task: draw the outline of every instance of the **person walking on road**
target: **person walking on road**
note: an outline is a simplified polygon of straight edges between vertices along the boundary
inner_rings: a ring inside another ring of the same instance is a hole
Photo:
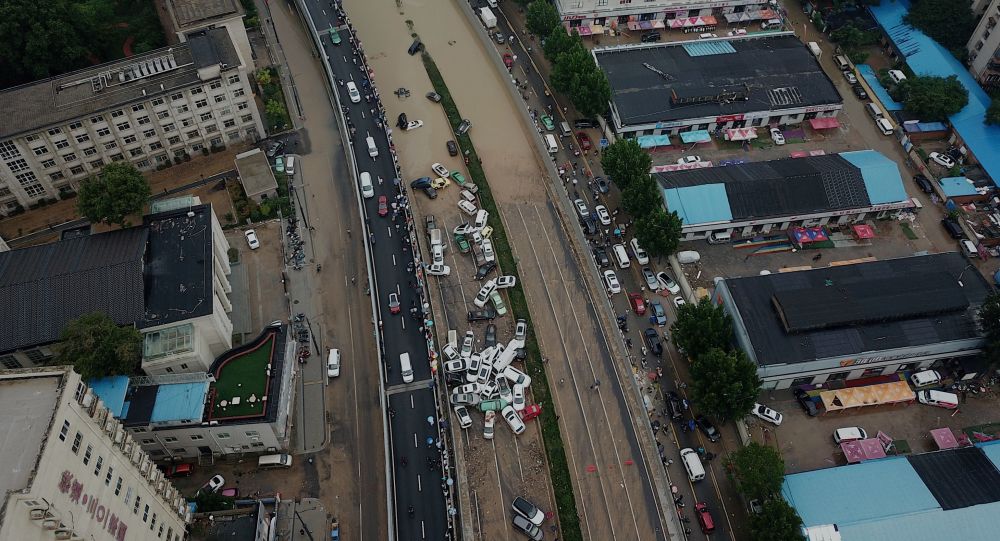
[[[590,387],[591,390],[595,390],[600,385],[600,381],[601,380],[597,379],[595,381]]]

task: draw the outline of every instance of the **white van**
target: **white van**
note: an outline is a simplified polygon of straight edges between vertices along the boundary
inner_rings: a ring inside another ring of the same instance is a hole
[[[681,461],[688,476],[691,483],[703,480],[705,477],[705,470],[696,451],[690,448],[685,448],[680,451]]]
[[[882,135],[893,135],[893,129],[891,123],[887,119],[883,118],[879,118],[875,120],[877,128],[884,134]]]
[[[911,383],[917,388],[926,387],[940,384],[942,378],[941,377],[940,373],[935,370],[924,370],[922,371],[916,372],[910,376]]]
[[[341,366],[341,358],[340,349],[332,348],[328,355],[327,372],[329,378],[339,377]]]
[[[374,158],[378,156],[378,150],[374,138],[369,135],[366,139],[367,146],[370,157]]]
[[[464,213],[470,216],[475,216],[478,210],[476,206],[471,202],[463,199],[458,201],[457,205]]]
[[[557,153],[559,148],[556,141],[554,135],[550,134],[546,134],[545,138],[547,149],[550,154],[554,154]]]
[[[963,252],[967,257],[972,258],[978,258],[979,254],[978,250],[976,246],[972,241],[968,240],[962,240],[960,243]]]
[[[371,176],[369,172],[362,172],[359,177],[361,188],[362,195],[364,199],[372,198],[374,194],[373,186]]]
[[[952,393],[935,390],[924,390],[917,393],[918,401],[923,404],[950,409],[956,409],[959,404],[959,399],[957,395]]]
[[[568,136],[572,134],[571,129],[569,123],[565,121],[564,121],[560,123],[560,131],[563,137],[564,136]]]
[[[898,84],[903,81],[907,79],[906,75],[902,71],[898,70],[888,70],[888,76],[894,83]]]
[[[414,376],[408,352],[403,352],[405,353],[400,354],[400,364],[402,379],[404,383],[412,383],[414,380]]]
[[[864,107],[867,113],[874,119],[884,118],[882,111],[878,106],[871,102],[867,102]]]
[[[615,244],[612,248],[612,252],[615,260],[619,268],[623,269],[630,267],[630,261],[626,250],[623,244]]]
[[[288,468],[292,466],[292,457],[287,454],[275,454],[271,455],[260,456],[258,460],[258,469],[265,469]]]
[[[285,167],[285,171],[289,176],[294,175],[295,157],[293,156],[289,156],[286,163]]]
[[[474,227],[478,230],[483,229],[487,224],[489,216],[489,212],[485,209],[481,209],[477,211],[474,221]]]
[[[770,29],[774,29],[779,28],[783,25],[780,19],[768,19],[768,20],[761,22],[761,29],[765,30]]]
[[[713,232],[708,235],[707,242],[710,244],[726,244],[732,242],[732,236],[731,232],[727,231],[721,231],[717,232]]]
[[[632,248],[632,252],[637,261],[641,265],[645,265],[649,264],[649,258],[647,252],[640,246],[637,238],[632,238],[630,241],[630,247]]]
[[[840,71],[845,71],[850,69],[851,65],[849,61],[846,56],[840,55],[836,55],[838,56],[834,56],[834,61]]]

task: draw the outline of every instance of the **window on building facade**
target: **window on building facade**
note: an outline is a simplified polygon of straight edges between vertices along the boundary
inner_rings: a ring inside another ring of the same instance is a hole
[[[242,96],[246,93],[245,92],[243,88],[238,88],[233,91],[233,95],[234,97],[238,97]]]
[[[141,442],[144,445],[151,445],[156,443],[157,442],[153,439],[142,439]]]
[[[191,95],[198,95],[203,93],[204,91],[202,87],[195,87],[190,90]]]
[[[121,122],[116,124],[116,128],[120,131],[122,131],[129,130],[131,127],[130,123],[126,121],[127,122]]]
[[[20,157],[21,155],[19,151],[13,142],[9,140],[0,142],[0,158],[5,160],[13,158]]]
[[[25,159],[21,158],[7,162],[6,165],[10,169],[12,173],[15,173],[28,169],[28,164]]]
[[[86,172],[84,167],[79,165],[77,166],[73,166],[70,170],[71,174],[76,175],[81,175],[85,173]]]
[[[215,103],[222,103],[226,101],[226,96],[223,94],[218,95],[214,96],[214,99]]]
[[[228,83],[231,84],[236,84],[240,83],[240,76],[238,75],[233,75],[228,78]]]
[[[209,143],[213,146],[220,146],[224,143],[221,137],[215,137],[217,138],[212,138]]]
[[[227,138],[231,141],[235,141],[240,139],[239,133],[238,129],[237,131],[232,131],[227,133]]]
[[[217,434],[217,438],[222,439],[226,439],[230,438],[230,434],[225,432],[222,432]]]
[[[132,107],[132,111],[135,112],[143,111],[145,108],[144,104],[140,103],[138,104],[134,104]]]
[[[99,169],[105,165],[103,160],[102,159],[98,159],[90,162],[90,166],[94,169]]]
[[[58,171],[57,172],[51,173],[49,176],[52,181],[56,181],[60,180],[64,178],[64,174],[62,172]]]
[[[91,459],[93,450],[93,446],[92,445],[88,445],[85,451],[83,462],[84,465],[89,465],[89,463]]]
[[[66,440],[70,426],[69,420],[64,420],[62,427],[60,431],[59,436],[60,441],[66,441]],[[7,357],[12,357],[11,355]]]
[[[45,194],[45,190],[38,181],[36,176],[32,171],[29,171],[15,175],[15,176],[22,188],[29,197],[37,197]],[[31,359],[31,351],[27,352],[27,356]]]
[[[54,144],[56,148],[57,149],[62,149],[66,148],[70,146],[68,140],[62,139],[63,140],[55,141]]]
[[[78,159],[75,153],[68,153],[66,154],[61,156],[61,158],[65,161],[63,162],[69,163],[77,160]]]
[[[150,123],[151,121],[149,117],[147,116],[141,116],[136,119],[137,124],[140,125],[145,125]]]
[[[119,118],[125,115],[123,110],[116,110],[118,111],[113,111],[111,114],[112,118]]]
[[[143,522],[147,522],[148,521],[150,508],[148,504],[147,503],[144,507],[143,517],[142,518]]]
[[[71,449],[74,454],[77,454],[82,443],[82,432],[77,431],[75,435],[73,443]]]
[[[166,118],[170,116],[170,114],[168,110],[164,110],[162,111],[158,111],[156,114],[157,118],[161,120]]]
[[[36,147],[32,149],[33,153],[37,156],[41,156],[46,154],[50,152],[49,151],[48,147],[44,146],[39,146],[41,147]]]
[[[105,484],[106,486],[110,486],[111,481],[113,477],[114,470],[113,466],[109,465],[107,471],[105,478]]]
[[[100,137],[104,137],[108,136],[112,133],[111,132],[110,128],[106,127],[102,127],[97,130],[97,135]]]
[[[144,152],[142,147],[138,147],[129,150],[130,156],[134,158],[139,156],[143,154]]]
[[[54,159],[46,159],[41,162],[41,166],[44,168],[49,168],[53,167],[57,164],[56,163]]]
[[[105,151],[106,150],[110,150],[108,151],[115,149],[118,145],[116,141],[111,141],[104,144]]]
[[[164,100],[162,97],[158,97],[151,100],[152,105],[155,107],[155,106],[159,106],[164,104]]]
[[[213,114],[211,112],[207,112],[199,115],[200,120],[203,122],[207,121],[213,118]]]
[[[190,126],[194,125],[194,122],[192,118],[186,118],[181,120],[181,127],[184,128],[190,127]]]
[[[179,106],[176,111],[177,114],[181,114],[185,113],[189,111],[189,108],[187,104],[186,104]]]
[[[151,164],[150,160],[146,159],[140,161],[135,164],[137,168],[142,169],[146,169],[150,168],[152,164]]]
[[[124,503],[127,507],[131,501],[132,497],[134,493],[134,489],[130,486],[126,489],[126,494],[124,498]],[[122,484],[120,483],[121,479],[119,477],[119,485]],[[117,496],[117,492],[116,490],[116,494]]]
[[[222,83],[221,80],[217,80],[210,83],[210,89],[213,90],[218,89],[222,87]]]
[[[201,133],[197,130],[193,130],[191,131],[190,131],[185,134],[188,139],[194,139],[199,137]]]
[[[190,438],[193,441],[199,441],[204,439],[205,438],[201,435],[191,435]]]
[[[168,144],[173,145],[177,144],[181,142],[181,140],[179,136],[173,136],[168,139]]]
[[[57,135],[63,132],[60,127],[54,127],[47,130],[47,133],[51,136]]]
[[[114,493],[116,496],[120,494],[123,483],[123,479],[119,476],[117,479],[116,486]]]
[[[183,93],[175,93],[171,95],[171,100],[176,101],[184,99],[184,97]]]
[[[143,131],[143,137],[149,139],[149,138],[153,138],[157,135],[154,129],[148,129]]]
[[[245,110],[249,107],[248,102],[243,101],[237,104],[237,110]]]
[[[140,507],[141,507],[141,500],[142,500],[141,496],[137,495],[135,500],[133,509],[133,513],[137,515]]]
[[[195,102],[195,104],[196,108],[200,108],[205,107],[208,105],[208,101],[205,99],[200,99]]]
[[[165,437],[164,438],[164,442],[167,443],[173,443],[178,441],[177,437],[169,436]]]
[[[208,133],[214,133],[218,131],[218,127],[214,124],[212,124],[205,127],[205,132]]]
[[[101,115],[95,115],[90,118],[90,123],[95,124],[100,123],[105,121],[105,118]]]
[[[103,466],[103,458],[102,456],[98,456],[95,466],[94,474],[95,476],[99,476]]]
[[[170,123],[162,125],[162,127],[165,132],[169,132],[174,130],[175,129],[175,125],[173,123]]]
[[[30,143],[39,140],[40,136],[40,134],[30,134],[25,137],[25,140]]]
[[[124,158],[123,154],[119,153],[110,156],[110,158],[113,162],[118,161],[122,161]]]
[[[150,150],[156,150],[162,148],[162,144],[158,141],[154,142],[149,145]]]
[[[78,135],[74,138],[76,139],[77,143],[82,143],[86,142],[90,140],[90,136],[87,134],[80,134],[82,135]]]
[[[123,139],[124,144],[126,144],[126,145],[135,143],[137,140],[137,136],[134,134],[130,134]]]
[[[70,130],[74,130],[82,128],[83,126],[82,122],[78,121],[76,121],[68,125]]]
[[[231,119],[228,119],[224,121],[224,127],[227,128],[231,128],[235,126],[236,124],[235,120]]]

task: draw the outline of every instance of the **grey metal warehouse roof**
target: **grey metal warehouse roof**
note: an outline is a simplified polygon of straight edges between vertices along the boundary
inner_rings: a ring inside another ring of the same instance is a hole
[[[725,279],[760,365],[786,364],[978,337],[975,313],[991,289],[985,278],[961,254],[950,252],[793,272]]]
[[[103,312],[120,325],[132,324],[142,317],[144,301],[143,286],[143,258],[148,236],[145,228],[132,228],[95,235],[79,237],[54,243],[0,253],[0,317],[4,331],[0,333],[0,353],[55,342],[67,323],[84,314],[98,311]]]
[[[752,36],[707,42],[678,42],[630,47],[597,49],[595,53],[599,66],[607,74],[612,90],[612,100],[624,126],[686,119],[842,103],[842,98],[811,52],[795,35]],[[672,93],[682,98],[693,98],[725,95],[730,93],[746,94],[748,98],[683,104],[671,102]]]

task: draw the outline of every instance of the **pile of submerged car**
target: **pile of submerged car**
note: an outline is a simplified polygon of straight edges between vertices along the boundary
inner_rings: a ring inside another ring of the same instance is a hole
[[[477,343],[475,334],[472,330],[467,331],[460,346],[456,343],[448,343],[442,349],[446,382],[451,390],[450,401],[461,428],[468,429],[473,423],[469,408],[478,408],[485,416],[483,438],[492,440],[497,411],[515,434],[522,434],[526,428],[524,422],[539,416],[541,409],[539,405],[527,405],[526,392],[531,383],[531,378],[521,370],[513,366],[513,362],[523,360],[525,355],[524,347],[527,330],[527,321],[518,320],[515,327],[515,336],[505,345],[497,342],[495,325],[491,324],[487,327],[482,350],[474,351]]]

